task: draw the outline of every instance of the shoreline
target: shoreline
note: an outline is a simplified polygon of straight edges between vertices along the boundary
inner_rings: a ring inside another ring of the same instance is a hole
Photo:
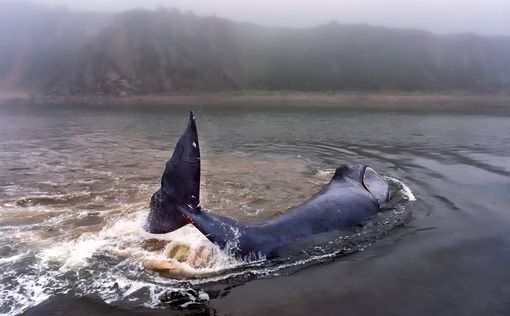
[[[227,106],[250,107],[273,107],[277,106],[335,108],[350,109],[380,109],[441,110],[458,110],[510,112],[510,95],[473,95],[451,94],[417,94],[391,93],[387,92],[381,93],[351,93],[301,92],[264,91],[260,92],[256,91],[240,92],[195,93],[138,95],[124,96],[51,96],[47,97],[39,96],[32,97],[28,94],[16,95],[0,93],[0,103],[58,104],[114,105],[124,106],[145,105],[168,106],[197,106],[212,107]]]

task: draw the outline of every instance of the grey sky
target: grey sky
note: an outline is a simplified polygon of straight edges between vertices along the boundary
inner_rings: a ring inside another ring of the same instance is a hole
[[[34,2],[52,6],[59,5],[80,9],[116,11],[140,7],[149,8],[154,8],[160,5],[178,8],[185,11],[190,10],[200,15],[215,15],[239,21],[252,22],[265,25],[278,26],[305,27],[313,26],[335,20],[341,23],[364,23],[394,27],[417,28],[444,33],[471,32],[486,34],[503,34],[510,35],[510,0],[316,0],[312,1],[288,0],[254,0],[250,1],[238,0],[31,0]]]

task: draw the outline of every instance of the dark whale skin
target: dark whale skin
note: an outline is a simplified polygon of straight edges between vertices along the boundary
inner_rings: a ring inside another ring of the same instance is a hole
[[[321,190],[302,204],[288,210],[282,215],[257,225],[247,225],[228,217],[213,214],[202,209],[199,202],[200,168],[200,157],[195,119],[191,112],[188,126],[176,145],[174,153],[166,166],[162,179],[161,189],[154,193],[151,199],[150,210],[147,222],[147,230],[152,233],[167,233],[191,223],[211,241],[221,247],[229,250],[231,254],[237,257],[260,256],[268,258],[277,257],[281,249],[289,245],[322,233],[348,230],[361,225],[365,221],[379,212],[383,203],[388,199],[388,194],[384,195],[382,201],[376,198],[364,183],[364,177],[367,167],[362,165],[344,166],[338,168],[330,182]]]

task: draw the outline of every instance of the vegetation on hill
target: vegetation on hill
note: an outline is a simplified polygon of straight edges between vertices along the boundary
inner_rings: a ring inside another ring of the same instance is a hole
[[[510,92],[510,37],[489,37],[473,34],[439,35],[417,30],[403,30],[363,25],[347,25],[332,23],[308,29],[274,28],[236,22],[215,17],[200,17],[193,14],[162,8],[154,11],[134,10],[116,14],[72,11],[63,8],[50,9],[7,1],[0,6],[0,86],[25,88],[39,93],[65,95],[114,95],[251,89],[272,90],[329,91],[447,91],[458,90],[477,93]]]

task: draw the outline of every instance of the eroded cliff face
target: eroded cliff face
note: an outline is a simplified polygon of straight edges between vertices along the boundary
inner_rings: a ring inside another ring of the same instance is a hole
[[[321,91],[361,90],[366,91],[458,91],[493,93],[510,91],[510,37],[486,37],[473,34],[437,35],[422,31],[393,29],[360,25],[344,25],[333,23],[309,29],[269,28],[212,17],[201,17],[173,10],[161,9],[153,11],[136,10],[115,14],[70,11],[66,9],[50,9],[10,2],[0,4],[0,87],[29,90],[37,93],[56,95],[121,95],[191,91],[215,91],[245,89]]]

